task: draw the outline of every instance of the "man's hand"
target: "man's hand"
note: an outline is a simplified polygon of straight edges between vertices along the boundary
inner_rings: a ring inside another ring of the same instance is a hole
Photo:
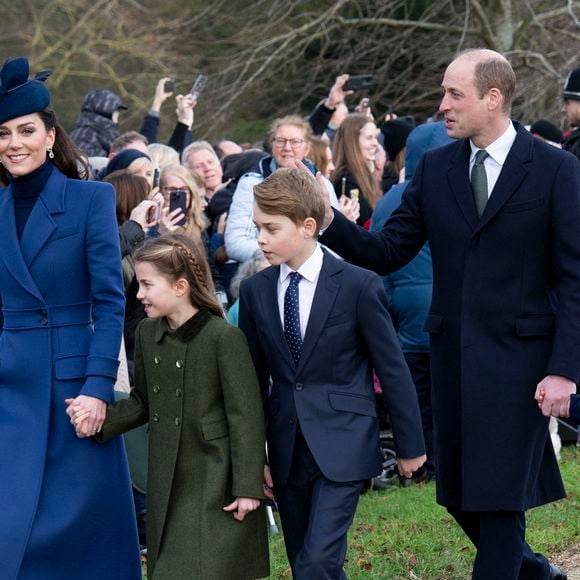
[[[399,474],[403,477],[407,478],[411,478],[414,472],[418,470],[426,461],[426,454],[418,457],[409,459],[397,459],[397,463]]]
[[[260,504],[260,500],[254,498],[250,498],[238,497],[229,505],[222,508],[225,512],[233,512],[233,517],[239,521],[243,521],[246,515],[252,511],[257,510]]]
[[[340,104],[344,102],[346,97],[354,93],[351,91],[345,91],[343,88],[349,78],[349,74],[342,74],[337,77],[334,84],[331,89],[327,98],[324,103],[327,108],[333,110]]]
[[[576,384],[571,380],[558,375],[548,375],[537,385],[535,397],[544,416],[564,417],[568,416],[571,395],[576,393]]]

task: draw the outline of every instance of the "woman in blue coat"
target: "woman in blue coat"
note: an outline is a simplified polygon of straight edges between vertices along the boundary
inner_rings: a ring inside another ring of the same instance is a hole
[[[80,155],[49,109],[50,95],[40,79],[28,80],[28,61],[22,58],[6,61],[0,73],[0,179],[7,187],[0,191],[0,418],[0,575],[3,580],[75,580],[131,580],[141,578],[137,536],[124,449],[120,438],[101,446],[90,439],[78,439],[65,411],[67,399],[73,399],[91,412],[84,428],[92,434],[100,429],[116,378],[124,309],[124,300],[114,192],[109,185],[79,180]]]

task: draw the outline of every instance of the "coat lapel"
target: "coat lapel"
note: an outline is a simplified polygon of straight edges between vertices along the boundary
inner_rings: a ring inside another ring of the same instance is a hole
[[[291,367],[295,366],[294,360],[287,344],[284,334],[282,323],[280,319],[278,301],[278,283],[280,271],[280,266],[265,269],[262,274],[267,279],[266,291],[263,305],[266,313],[265,320],[270,320],[271,331],[275,344]]]
[[[64,212],[64,196],[66,184],[66,178],[59,170],[54,169],[30,215],[22,235],[21,244],[22,255],[28,268],[55,230],[57,226],[51,215]]]
[[[532,155],[533,136],[529,134],[527,130],[518,123],[513,123],[517,130],[517,136],[509,152],[498,179],[476,229],[476,233],[488,223],[496,214],[517,189],[527,174],[527,163],[531,161]]]
[[[462,214],[473,231],[476,227],[479,220],[469,178],[469,163],[470,151],[469,140],[464,140],[459,146],[455,154],[450,163],[448,174],[448,179],[450,187],[462,212]]]
[[[342,270],[341,262],[324,250],[324,255],[323,264],[318,279],[308,322],[305,334],[298,366],[298,373],[302,370],[310,357],[335,303],[339,288],[339,283],[332,277]]]
[[[0,205],[0,247],[2,250],[0,253],[0,258],[14,278],[26,291],[39,300],[44,304],[44,300],[24,261],[20,243],[17,236],[14,209],[14,200],[11,186],[8,186],[1,194],[2,198]]]

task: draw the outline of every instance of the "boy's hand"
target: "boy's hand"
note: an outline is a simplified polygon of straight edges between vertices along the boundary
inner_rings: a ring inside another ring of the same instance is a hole
[[[397,459],[397,463],[399,474],[403,477],[407,478],[411,478],[414,472],[418,470],[425,462],[427,458],[425,454],[416,458],[406,459]]]
[[[227,512],[233,512],[233,517],[239,521],[243,521],[246,515],[252,511],[257,510],[260,504],[260,500],[254,498],[250,498],[238,497],[229,505],[224,507],[223,510]]]
[[[273,490],[274,486],[273,481],[270,470],[268,465],[264,465],[264,494],[267,499],[272,500],[273,498]]]

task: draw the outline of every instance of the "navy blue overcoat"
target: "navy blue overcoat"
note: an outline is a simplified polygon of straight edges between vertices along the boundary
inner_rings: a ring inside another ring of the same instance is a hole
[[[437,462],[437,499],[442,505],[470,510],[523,510],[564,497],[564,489],[548,433],[548,421],[540,412],[534,399],[537,383],[550,373],[578,381],[580,370],[580,167],[576,158],[531,136],[521,125],[514,123],[518,133],[483,213],[479,220],[469,180],[470,141],[464,139],[425,154],[404,194],[402,203],[379,233],[370,233],[352,226],[338,214],[321,241],[348,259],[385,275],[406,264],[429,240],[433,263],[433,297],[425,328],[430,334],[433,408]]]
[[[2,303],[3,323],[0,338],[0,574],[3,580],[39,580],[86,579],[129,580],[140,578],[139,554],[125,453],[120,438],[103,445],[89,439],[78,439],[65,411],[65,399],[83,394],[110,401],[117,369],[124,310],[124,300],[114,192],[109,185],[67,179],[55,167],[31,213],[19,244],[15,227],[13,194],[10,186],[0,192],[0,296]]]

